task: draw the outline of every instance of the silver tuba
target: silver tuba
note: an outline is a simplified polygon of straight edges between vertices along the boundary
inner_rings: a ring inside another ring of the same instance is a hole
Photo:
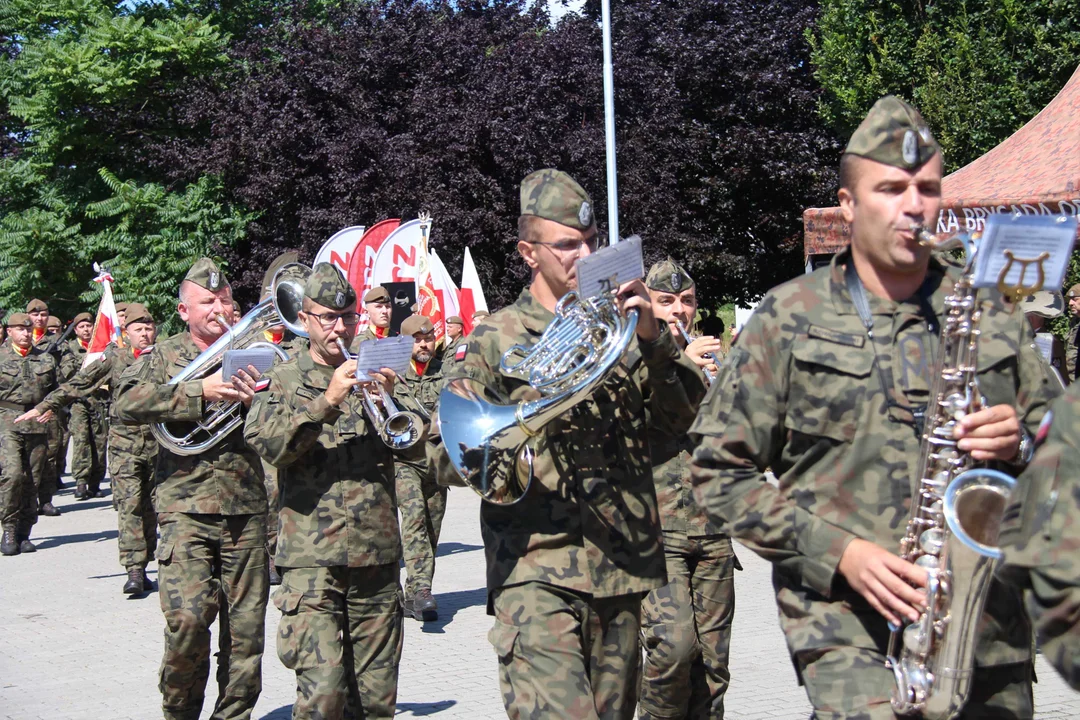
[[[230,328],[225,317],[218,316],[218,322],[227,327],[226,332],[169,381],[170,385],[208,377],[220,368],[225,351],[233,349],[247,349],[265,347],[273,349],[282,360],[288,360],[288,354],[277,345],[261,339],[264,330],[284,324],[278,307],[303,298],[303,281],[311,270],[305,266],[293,263],[282,267],[274,277],[270,298],[261,302]],[[207,404],[202,418],[197,423],[158,423],[151,425],[151,432],[163,448],[175,454],[184,456],[197,455],[218,444],[244,422],[239,403],[222,401]]]
[[[483,500],[497,504],[511,504],[523,498],[531,482],[533,453],[527,441],[541,433],[545,425],[589,396],[606,379],[622,357],[636,331],[638,312],[632,309],[625,317],[620,313],[613,293],[585,299],[570,291],[560,300],[555,309],[555,318],[532,348],[516,346],[505,353],[499,365],[503,372],[525,378],[540,394],[539,398],[511,404],[492,389],[466,377],[450,380],[440,393],[438,414],[442,440],[454,469]]]

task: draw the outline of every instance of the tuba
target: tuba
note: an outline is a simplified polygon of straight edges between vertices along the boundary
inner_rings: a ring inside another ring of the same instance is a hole
[[[555,309],[555,318],[532,348],[514,346],[501,358],[500,369],[505,373],[525,378],[541,397],[512,404],[491,389],[470,378],[453,379],[440,391],[438,415],[443,443],[456,472],[483,500],[496,504],[511,504],[523,498],[532,480],[533,453],[528,440],[542,433],[545,425],[589,396],[611,374],[635,334],[639,314],[633,309],[624,317],[620,312],[613,292],[582,299],[573,290],[560,299]]]
[[[979,621],[992,580],[994,564],[1001,554],[996,544],[1007,502],[1016,480],[996,470],[972,469],[972,457],[959,449],[952,433],[963,416],[981,410],[985,403],[977,384],[977,345],[982,311],[972,279],[977,248],[971,236],[961,235],[939,241],[921,228],[915,228],[922,244],[944,251],[963,244],[967,264],[946,301],[941,328],[940,350],[922,442],[919,484],[899,552],[902,558],[927,570],[926,606],[917,622],[892,627],[886,662],[895,675],[896,686],[890,702],[898,715],[918,714],[929,720],[948,720],[960,713],[970,694]],[[1022,288],[1002,288],[1016,295]]]
[[[224,316],[218,316],[218,322],[227,327],[227,331],[168,382],[172,385],[207,377],[220,368],[225,351],[235,349],[270,348],[283,360],[289,359],[287,353],[277,345],[260,339],[264,330],[283,324],[281,307],[298,303],[303,298],[303,281],[311,270],[305,266],[293,263],[284,266],[274,276],[270,298],[261,302],[230,328]],[[208,404],[201,419],[195,423],[156,423],[151,426],[151,433],[165,449],[177,455],[187,456],[199,454],[218,444],[244,422],[239,403],[221,401]]]

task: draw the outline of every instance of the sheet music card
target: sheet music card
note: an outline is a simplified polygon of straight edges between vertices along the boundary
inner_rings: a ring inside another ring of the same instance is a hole
[[[357,357],[357,369],[356,376],[359,381],[371,381],[370,373],[375,372],[384,367],[389,368],[399,375],[403,375],[409,370],[414,341],[412,336],[398,336],[376,340],[368,340],[361,343]]]
[[[614,292],[620,284],[644,277],[644,271],[641,238],[637,235],[600,250],[576,262],[577,271],[578,293],[581,298],[593,297],[608,292]]]
[[[1004,271],[1004,285],[1011,287],[1023,286],[1029,288],[1038,280],[1039,259],[1045,252],[1046,256],[1041,262],[1044,275],[1042,290],[1060,290],[1063,284],[1077,230],[1077,218],[1064,215],[1035,216],[996,214],[987,219],[983,236],[979,241],[974,271],[974,288],[996,288]]]

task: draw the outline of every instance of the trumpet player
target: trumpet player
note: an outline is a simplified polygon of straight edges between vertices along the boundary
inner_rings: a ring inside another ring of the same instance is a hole
[[[350,345],[359,324],[355,292],[336,266],[320,262],[304,283],[303,309],[297,316],[309,335],[309,349],[268,371],[269,388],[257,394],[243,431],[247,441],[279,473],[280,517],[276,562],[283,579],[273,601],[281,613],[277,644],[280,661],[297,675],[297,696],[291,716],[297,720],[347,717],[392,718],[395,712],[403,617],[398,564],[402,554],[395,502],[393,456],[366,415],[362,398],[357,392],[356,360],[347,359],[337,341]],[[371,379],[391,393],[396,375],[385,367]]]
[[[619,288],[621,311],[638,310],[637,336],[615,369],[614,375],[589,397],[545,426],[532,442],[534,475],[529,491],[512,506],[484,503],[480,510],[487,565],[488,612],[496,618],[488,637],[497,655],[503,701],[509,717],[632,718],[637,700],[641,601],[645,594],[665,584],[665,570],[645,424],[646,413],[673,434],[685,433],[706,387],[699,371],[677,348],[666,324],[656,321],[643,283],[638,279]],[[556,303],[577,285],[575,263],[595,251],[597,234],[590,195],[566,173],[548,168],[531,173],[521,183],[517,249],[532,277],[515,303],[482,320],[469,336],[464,356],[453,372],[516,402],[537,395],[526,379],[500,371],[500,360],[515,344],[532,345],[553,320]]]
[[[268,583],[265,543],[266,494],[261,463],[238,431],[198,455],[182,456],[163,446],[159,448],[155,473],[154,503],[161,537],[157,548],[159,599],[166,623],[165,646],[160,679],[164,717],[168,720],[196,720],[200,714],[210,667],[210,628],[219,613],[218,694],[211,717],[217,720],[249,718],[261,690],[261,668]],[[158,343],[123,372],[114,405],[114,416],[127,425],[144,425],[167,421],[196,422],[203,417],[205,405],[221,401],[250,406],[259,374],[253,367],[225,380],[220,371],[208,377],[174,384],[167,383],[226,332],[233,305],[231,289],[225,275],[211,259],[201,258],[191,267],[180,285],[178,311],[188,330]]]
[[[734,570],[740,567],[729,537],[723,534],[717,521],[706,516],[693,499],[690,477],[690,440],[686,433],[671,433],[650,423],[649,444],[669,583],[649,593],[642,603],[641,633],[644,650],[638,718],[645,720],[660,718],[718,720],[724,716],[724,696],[730,680],[728,661],[732,619],[734,615]],[[719,342],[709,337],[699,338],[685,347],[678,324],[689,327],[697,311],[694,281],[680,265],[670,258],[653,265],[645,280],[656,319],[669,324],[670,331],[687,356],[705,372],[712,363],[702,354],[719,352]]]
[[[908,104],[892,96],[879,99],[851,137],[841,160],[839,202],[851,232],[851,243],[826,267],[770,290],[744,327],[694,425],[693,481],[698,502],[724,530],[772,563],[780,620],[796,672],[819,719],[893,720],[891,698],[897,684],[886,660],[891,624],[917,620],[924,609],[928,572],[898,556],[919,474],[923,418],[938,410],[930,390],[941,371],[936,368],[944,299],[961,273],[949,256],[924,246],[912,226],[935,227],[941,202],[942,154],[922,116]],[[1031,330],[1020,314],[1008,314],[999,295],[990,294],[980,327],[978,382],[986,406],[963,417],[954,430],[958,453],[1018,471],[1030,458],[1031,439],[1052,396],[1043,361],[1031,345]],[[996,583],[990,589],[975,655],[973,691],[963,712],[969,718],[1032,718],[1031,628],[1018,593]],[[776,475],[778,485],[766,480],[767,467]]]

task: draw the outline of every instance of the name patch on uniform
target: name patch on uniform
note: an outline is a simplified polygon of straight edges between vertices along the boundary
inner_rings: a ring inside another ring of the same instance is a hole
[[[808,337],[819,339],[852,347],[860,348],[864,346],[866,338],[864,336],[846,333],[814,325],[810,325],[807,332]]]
[[[466,355],[468,346],[466,342],[458,346],[455,353],[455,361],[460,361],[464,359]]]

